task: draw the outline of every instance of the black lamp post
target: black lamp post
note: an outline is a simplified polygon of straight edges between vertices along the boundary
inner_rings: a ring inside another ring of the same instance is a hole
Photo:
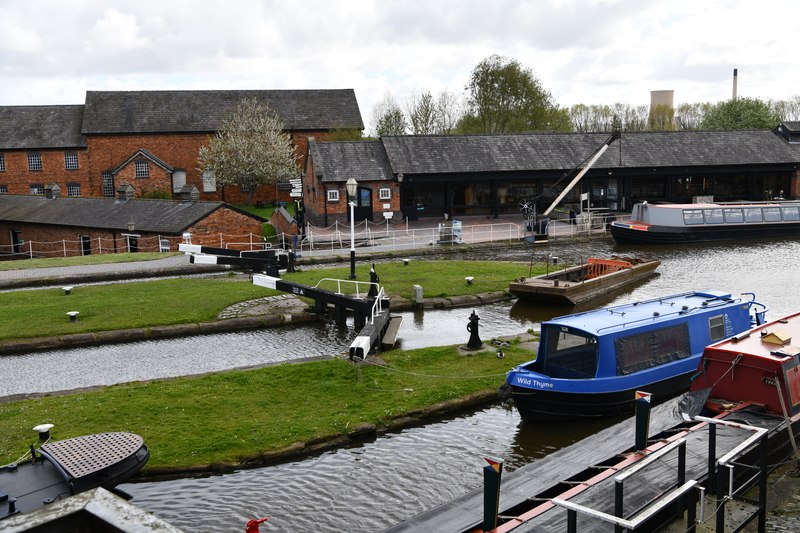
[[[356,279],[355,268],[355,255],[354,232],[354,213],[355,201],[357,190],[357,181],[351,176],[346,183],[346,188],[349,200],[350,213],[351,231],[350,265],[350,279],[352,280]]]

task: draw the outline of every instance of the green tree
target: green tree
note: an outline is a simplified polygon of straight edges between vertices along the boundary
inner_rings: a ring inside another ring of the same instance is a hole
[[[492,55],[479,63],[472,72],[469,82],[465,88],[467,92],[467,111],[460,124],[459,130],[465,133],[504,133],[543,130],[571,131],[571,122],[568,111],[557,106],[551,95],[534,75],[531,69],[525,68],[517,61],[496,55]]]
[[[761,129],[772,129],[780,122],[781,118],[768,104],[757,98],[738,98],[721,102],[710,107],[706,112],[701,122],[701,129],[714,130]]]
[[[283,131],[283,124],[274,112],[253,98],[248,98],[241,101],[235,109],[223,119],[219,129],[215,135],[211,137],[208,144],[200,148],[198,155],[199,170],[203,172],[213,172],[218,186],[237,185],[247,192],[247,205],[251,204],[254,192],[258,186],[298,176],[297,162],[290,136]]]
[[[421,94],[413,93],[409,99],[406,111],[410,120],[410,129],[412,134],[417,135],[428,135],[436,133],[437,116],[438,112],[433,96],[428,90]]]
[[[663,104],[658,104],[651,106],[648,118],[648,129],[651,131],[670,131],[675,130],[675,120],[674,122],[675,110],[671,105]]]
[[[376,136],[391,135],[403,135],[407,132],[408,124],[406,118],[402,110],[391,95],[387,93],[382,100],[373,106],[372,115],[372,120],[375,130]]]

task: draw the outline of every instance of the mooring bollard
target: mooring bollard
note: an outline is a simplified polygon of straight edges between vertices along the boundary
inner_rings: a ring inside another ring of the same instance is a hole
[[[474,277],[470,276],[465,278],[467,285],[472,285],[473,281],[474,281]]]
[[[70,295],[71,291],[74,288],[71,286],[64,286],[63,289],[65,295]]]
[[[479,336],[479,318],[474,309],[469,318],[469,322],[466,328],[470,333],[470,337],[468,342],[465,348],[472,349],[477,349],[482,347],[483,343]]]
[[[80,313],[77,311],[71,311],[66,313],[69,317],[69,321],[72,322],[76,322],[77,320],[77,315]]]
[[[405,257],[402,261],[404,266],[408,266],[410,262],[410,259],[406,258]]]

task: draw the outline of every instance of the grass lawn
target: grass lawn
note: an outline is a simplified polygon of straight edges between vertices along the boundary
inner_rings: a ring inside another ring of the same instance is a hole
[[[76,286],[69,297],[59,288],[0,293],[0,306],[3,310],[3,320],[0,324],[0,340],[48,336],[207,321],[212,320],[226,307],[238,302],[276,294],[279,292],[256,286],[249,282],[224,278],[204,279],[169,279],[154,281],[88,286]],[[412,260],[407,267],[399,260],[375,266],[387,293],[411,299],[414,284],[422,285],[425,298],[506,290],[511,279],[529,275],[529,265],[506,262],[436,261]],[[314,286],[322,278],[349,278],[348,267],[308,270],[286,275],[286,279]],[[369,264],[357,264],[358,281],[369,281]],[[79,311],[78,322],[69,322],[65,314],[69,311]],[[336,291],[336,284],[326,281],[321,287]],[[472,285],[467,285],[463,278],[468,275],[476,277]],[[345,284],[342,292],[352,292],[352,285]],[[362,294],[369,288],[365,285],[361,287]]]
[[[59,288],[0,293],[0,306],[3,310],[3,320],[0,324],[0,340],[69,334],[207,321],[216,319],[217,314],[226,307],[238,302],[277,293],[246,282],[223,278],[207,279],[168,279],[152,281],[75,287],[68,296]],[[80,311],[78,322],[71,323],[66,316],[67,311]]]
[[[0,434],[0,465],[12,461],[24,453],[36,437],[31,427],[43,423],[55,423],[54,437],[58,439],[106,431],[128,431],[140,434],[151,449],[150,469],[181,469],[218,464],[238,464],[293,444],[351,432],[361,423],[384,425],[398,415],[484,390],[496,390],[503,382],[505,374],[512,366],[531,359],[533,354],[517,346],[505,348],[505,359],[498,359],[493,350],[465,356],[459,355],[455,347],[426,348],[408,351],[395,350],[381,354],[385,367],[368,364],[356,365],[346,360],[329,360],[158,381],[111,386],[99,391],[39,398],[0,405],[3,430]]]
[[[0,270],[13,270],[39,268],[46,268],[68,266],[85,265],[139,261],[144,261],[163,258],[172,255],[177,255],[177,253],[143,252],[134,253],[99,254],[84,256],[48,258],[41,258],[7,261],[0,261]]]

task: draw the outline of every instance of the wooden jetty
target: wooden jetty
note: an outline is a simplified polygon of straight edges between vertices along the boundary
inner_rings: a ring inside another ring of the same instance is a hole
[[[686,510],[690,521],[713,516],[713,508],[698,508],[693,499],[687,504],[688,496],[698,497],[695,491],[702,484],[723,503],[739,496],[732,488],[759,484],[765,494],[767,464],[777,464],[791,453],[786,422],[756,405],[746,404],[711,419],[700,416],[709,394],[707,390],[688,393],[653,408],[647,448],[634,452],[635,429],[632,420],[623,421],[590,437],[527,465],[504,477],[500,491],[498,532],[520,532],[621,531],[624,525],[632,526],[629,531],[656,531]],[[387,532],[425,531],[434,532],[482,532],[484,491],[477,489],[389,528]],[[577,513],[577,529],[570,529],[570,513]],[[791,420],[794,433],[800,428],[799,414]],[[617,490],[621,491],[624,476],[624,494],[617,509]],[[651,456],[658,460],[645,461]]]

